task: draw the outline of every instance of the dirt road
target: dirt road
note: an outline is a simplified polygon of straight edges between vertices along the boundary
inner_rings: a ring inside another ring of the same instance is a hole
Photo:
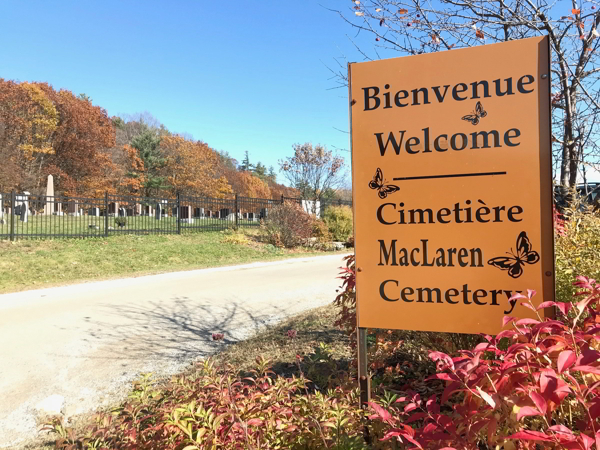
[[[79,414],[116,401],[127,392],[131,382],[141,373],[152,372],[159,376],[175,373],[195,359],[206,356],[228,342],[246,338],[261,328],[293,314],[331,302],[340,283],[336,278],[344,255],[334,255],[165,274],[127,279],[88,283],[63,287],[0,295],[0,448],[13,448],[37,434],[36,419],[40,411],[55,408],[69,415]],[[225,342],[214,343],[211,338],[213,332],[225,333]]]

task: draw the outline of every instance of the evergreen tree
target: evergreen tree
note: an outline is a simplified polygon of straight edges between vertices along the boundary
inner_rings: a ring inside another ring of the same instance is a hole
[[[266,179],[267,169],[265,165],[263,165],[259,160],[256,165],[253,172],[256,176],[262,180]]]
[[[277,181],[277,175],[273,166],[270,166],[269,169],[267,177],[271,182],[276,183]]]
[[[250,163],[249,156],[249,152],[245,150],[245,155],[240,166],[240,171],[253,171],[254,166]]]
[[[144,164],[146,179],[144,186],[147,196],[158,193],[164,187],[165,181],[165,177],[159,175],[160,171],[165,165],[166,161],[160,151],[159,147],[161,139],[159,135],[151,129],[147,128],[131,140],[131,146],[138,150],[140,158],[143,160]]]

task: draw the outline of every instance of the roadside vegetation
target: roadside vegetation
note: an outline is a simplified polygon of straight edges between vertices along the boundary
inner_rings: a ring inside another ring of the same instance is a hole
[[[585,275],[600,272],[600,259],[586,256],[599,246],[596,241],[600,228],[597,214],[580,206],[555,215],[557,258],[557,301],[534,307],[535,291],[512,298],[539,311],[538,320],[505,317],[506,330],[496,337],[383,330],[368,330],[368,349],[373,399],[366,409],[359,408],[356,374],[354,263],[350,256],[341,272],[342,287],[332,307],[321,308],[292,319],[249,340],[227,347],[218,355],[169,380],[153,380],[149,374],[136,383],[128,399],[120,405],[67,427],[62,418],[55,418],[46,425],[56,440],[54,448],[185,449],[465,449],[593,449],[600,429],[600,352],[597,348],[600,337],[597,321],[600,299],[600,285]],[[557,314],[555,321],[541,317],[543,307],[555,307]],[[224,339],[217,332],[212,339]],[[588,271],[579,276],[577,270]]]
[[[290,249],[280,248],[261,241],[255,230],[234,231],[230,230],[221,232],[206,232],[178,235],[126,235],[103,238],[40,240],[0,241],[0,293],[67,284],[76,282],[106,279],[136,275],[154,274],[171,271],[187,270],[303,256],[324,254],[321,250],[302,246]]]

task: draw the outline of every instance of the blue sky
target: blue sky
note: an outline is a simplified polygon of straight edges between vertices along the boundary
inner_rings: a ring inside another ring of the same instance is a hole
[[[247,149],[252,160],[277,167],[277,160],[292,154],[292,144],[310,141],[333,148],[348,148],[348,135],[335,129],[347,130],[347,90],[337,88],[326,65],[336,66],[335,58],[345,56],[354,61],[361,60],[347,36],[354,36],[354,31],[334,13],[323,7],[349,7],[351,2],[342,0],[306,0],[302,2],[285,0],[254,2],[243,1],[211,2],[199,0],[176,1],[37,1],[4,0],[0,5],[0,78],[24,81],[47,81],[55,87],[89,95],[95,104],[104,107],[111,116],[148,111],[173,132],[185,132],[240,160]]]

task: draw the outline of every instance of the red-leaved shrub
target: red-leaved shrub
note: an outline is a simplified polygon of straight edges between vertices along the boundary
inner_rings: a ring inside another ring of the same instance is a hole
[[[572,303],[543,302],[536,309],[530,301],[535,291],[528,291],[528,296],[516,295],[513,300],[524,299],[523,305],[538,312],[544,308],[555,307],[560,313],[562,320],[548,319],[519,319],[505,316],[504,325],[512,325],[495,337],[485,336],[485,341],[470,351],[461,351],[459,356],[453,358],[441,352],[431,352],[430,356],[437,365],[437,373],[430,377],[433,383],[443,383],[438,386],[439,392],[423,399],[418,393],[407,391],[386,404],[370,403],[375,413],[372,418],[382,421],[386,426],[384,440],[397,439],[407,444],[406,448],[474,450],[502,448],[533,448],[600,450],[600,353],[597,349],[600,344],[600,285],[594,280],[579,276],[576,283],[580,299],[571,311]]]
[[[292,248],[306,243],[312,234],[314,218],[309,214],[298,203],[291,201],[285,201],[284,203],[275,206],[268,211],[268,217],[261,224],[261,233],[264,239],[269,243],[277,247],[281,247]]]
[[[148,375],[136,383],[126,402],[112,412],[98,414],[96,423],[79,432],[64,427],[58,418],[46,428],[58,435],[55,448],[66,450],[86,448],[136,450],[209,450],[358,448],[362,438],[360,423],[364,413],[358,408],[357,390],[344,391],[341,387],[324,393],[310,391],[308,381],[304,377],[294,378],[277,377],[269,368],[269,362],[258,358],[258,366],[251,376],[241,379],[231,368],[224,370],[216,368],[209,360],[203,363],[192,373],[175,377],[170,383],[162,387],[155,386]]]

